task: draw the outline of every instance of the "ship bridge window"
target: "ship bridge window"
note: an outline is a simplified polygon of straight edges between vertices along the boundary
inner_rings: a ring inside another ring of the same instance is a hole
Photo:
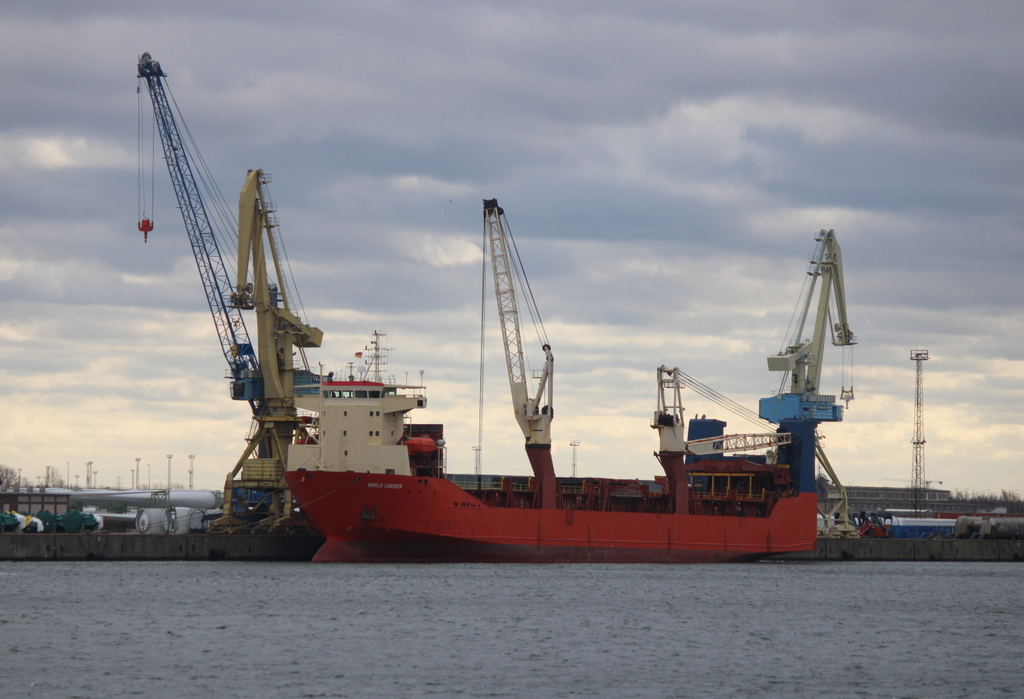
[[[326,398],[349,398],[358,397],[367,398],[367,391],[339,390],[324,390],[322,395]]]
[[[381,392],[379,391],[369,391],[369,398],[380,398],[381,396]]]
[[[384,396],[392,395],[396,395],[398,389],[394,388],[386,388],[382,391]]]

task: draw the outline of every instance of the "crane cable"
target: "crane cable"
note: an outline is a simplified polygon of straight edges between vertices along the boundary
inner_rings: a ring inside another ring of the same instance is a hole
[[[762,418],[755,412],[720,393],[680,370],[678,375],[683,379],[684,385],[696,393],[735,415],[756,425],[761,429],[768,429],[769,422]]]
[[[221,255],[228,258],[232,267],[236,267],[237,235],[237,219],[231,207],[229,207],[210,170],[191,132],[168,83],[163,83],[180,125],[180,131],[183,136],[182,145],[189,156],[189,162],[197,166],[194,173],[199,185],[206,194],[203,201],[210,208],[218,224],[211,220],[211,229],[221,248],[226,248],[227,254],[222,250]]]
[[[156,119],[154,113],[151,125],[150,144],[151,149],[150,160],[150,172],[148,190],[146,180],[145,145],[144,113],[141,89],[142,78],[138,78],[137,86],[137,215],[139,223],[139,230],[144,232],[144,243],[148,238],[148,233],[152,228],[152,221],[155,217],[154,183],[155,179],[155,163]],[[147,207],[147,192],[149,201]]]
[[[481,289],[480,336],[479,379],[478,406],[478,436],[476,448],[475,469],[476,476],[480,476],[482,472],[482,453],[484,430],[485,353],[485,332],[487,285],[487,259],[488,240],[487,229],[485,225],[484,230],[484,239],[482,244]]]
[[[523,299],[532,323],[542,346],[550,344],[528,279],[525,272],[517,246],[506,217],[502,215],[506,235],[511,244],[511,266],[516,280],[515,285],[522,293]],[[527,364],[529,364],[526,347],[523,354],[527,354]]]
[[[233,267],[236,266],[237,234],[237,218],[227,203],[196,143],[194,138],[170,88],[165,81],[165,86],[187,142],[183,144],[187,149],[192,161],[198,165],[196,174],[201,187],[207,195],[205,199],[209,204],[220,225],[216,226],[211,225],[221,247],[227,249],[227,256]],[[294,309],[300,318],[305,318],[304,309],[279,225],[278,233],[273,239],[279,248],[280,257],[286,268],[284,278],[287,296],[295,301]]]
[[[840,399],[845,401],[847,409],[849,406],[849,401],[855,398],[853,382],[854,364],[854,345],[845,343],[842,347],[842,386]]]

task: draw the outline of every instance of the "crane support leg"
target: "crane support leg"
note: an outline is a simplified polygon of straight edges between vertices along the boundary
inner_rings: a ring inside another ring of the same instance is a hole
[[[816,455],[819,462],[838,491],[840,497],[832,507],[823,508],[819,505],[819,512],[824,520],[824,531],[831,537],[859,537],[859,531],[850,521],[848,509],[848,498],[846,488],[842,485],[821,446],[816,444]],[[829,529],[829,522],[834,516],[835,526]]]
[[[534,499],[535,507],[546,509],[554,509],[557,505],[557,484],[551,454],[551,444],[527,444],[526,451],[535,476]]]
[[[676,514],[689,514],[689,486],[685,460],[687,455],[681,452],[657,452],[656,456],[664,469],[667,477],[670,496],[673,502],[672,511]]]

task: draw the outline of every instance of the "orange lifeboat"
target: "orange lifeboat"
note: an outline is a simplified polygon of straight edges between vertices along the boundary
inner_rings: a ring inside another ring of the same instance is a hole
[[[409,454],[413,455],[420,454],[425,454],[433,452],[437,450],[437,444],[432,438],[426,437],[415,437],[404,440]]]

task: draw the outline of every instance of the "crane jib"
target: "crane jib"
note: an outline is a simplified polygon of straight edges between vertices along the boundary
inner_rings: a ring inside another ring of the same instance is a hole
[[[253,381],[258,374],[259,365],[240,310],[230,307],[231,285],[195,178],[161,79],[165,76],[158,63],[145,52],[138,64],[138,76],[145,80],[152,103],[165,158],[177,199],[224,355],[236,383]],[[257,400],[262,397],[251,390],[234,392],[234,398],[249,400],[255,410]]]

